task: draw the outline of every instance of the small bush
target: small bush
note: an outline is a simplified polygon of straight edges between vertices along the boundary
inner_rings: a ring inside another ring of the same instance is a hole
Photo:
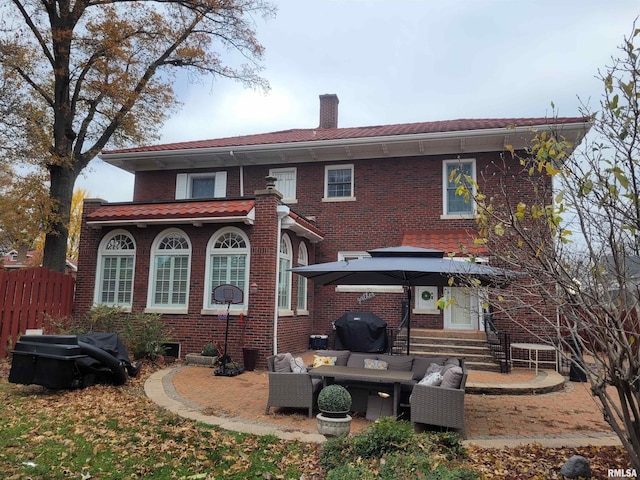
[[[407,480],[417,478],[432,480],[475,480],[480,476],[472,470],[457,468],[450,468],[448,464],[464,459],[464,450],[457,435],[453,433],[433,434],[416,434],[409,422],[396,420],[390,417],[384,417],[372,424],[360,434],[333,438],[325,442],[320,453],[320,464],[327,473],[327,478],[331,480],[344,479],[362,479]]]
[[[163,344],[169,342],[171,338],[161,318],[160,314],[153,314],[140,312],[134,315],[126,326],[123,335],[123,339],[127,345],[128,349],[135,359],[140,359],[147,358],[153,360],[159,355],[163,355],[166,350]]]
[[[318,400],[317,400],[320,411],[325,412],[336,412],[334,413],[347,412],[350,410],[352,401],[351,395],[345,387],[336,384],[332,384],[325,387],[321,390],[318,396]]]
[[[379,421],[372,424],[366,429],[364,433],[353,438],[353,455],[365,458],[379,458],[385,453],[404,449],[411,444],[415,437],[412,424],[405,421],[398,421],[391,417],[382,417]]]
[[[212,343],[207,343],[203,348],[201,354],[203,356],[211,357],[220,356],[220,353],[218,347]]]

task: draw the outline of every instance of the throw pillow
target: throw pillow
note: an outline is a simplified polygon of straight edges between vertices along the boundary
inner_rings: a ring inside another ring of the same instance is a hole
[[[290,363],[291,371],[294,373],[306,373],[307,369],[303,359],[301,358],[303,357],[296,357],[291,359]]]
[[[435,363],[431,363],[426,372],[426,374],[435,373],[439,373],[443,374],[444,372],[443,373],[444,366]]]
[[[337,358],[338,357],[326,357],[315,355],[314,354],[314,358],[313,367],[315,368],[324,365],[335,365]]]
[[[462,367],[455,366],[447,370],[443,377],[441,385],[442,388],[448,388],[457,389],[460,387],[463,375]]]
[[[284,373],[291,372],[291,361],[293,358],[291,353],[285,353],[283,354],[279,354],[275,356],[274,361],[274,371],[280,373]]]
[[[387,370],[388,366],[387,362],[381,360],[371,359],[365,359],[364,362],[364,369]]]
[[[442,375],[438,372],[432,372],[434,373],[429,373],[422,379],[418,382],[420,385],[435,386],[439,386],[441,383],[443,379]]]

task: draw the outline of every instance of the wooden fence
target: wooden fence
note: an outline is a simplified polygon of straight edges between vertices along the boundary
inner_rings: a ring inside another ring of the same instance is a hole
[[[58,319],[72,314],[75,285],[75,280],[72,275],[54,272],[43,267],[37,267],[12,271],[0,270],[0,358],[6,356],[7,352],[16,342],[20,334],[24,334],[27,329],[44,329],[47,318]]]

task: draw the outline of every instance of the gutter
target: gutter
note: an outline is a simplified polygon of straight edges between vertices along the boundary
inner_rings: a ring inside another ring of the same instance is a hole
[[[579,123],[537,125],[509,128],[501,128],[424,133],[336,139],[250,145],[245,145],[203,148],[192,148],[169,150],[137,151],[121,153],[102,153],[97,156],[105,162],[121,160],[166,157],[185,155],[202,155],[227,154],[231,151],[235,153],[265,152],[274,151],[332,147],[333,146],[352,146],[382,143],[399,143],[413,141],[424,141],[443,140],[461,137],[501,136],[528,133],[537,130],[561,129],[563,131],[582,131],[586,134],[592,126],[592,122],[577,122]]]

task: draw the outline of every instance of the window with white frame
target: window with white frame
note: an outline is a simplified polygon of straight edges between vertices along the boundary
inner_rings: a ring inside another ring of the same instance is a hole
[[[213,297],[213,290],[220,285],[234,285],[244,292],[242,305],[230,305],[231,310],[246,310],[248,303],[247,295],[249,280],[249,262],[250,246],[248,238],[242,230],[234,227],[226,227],[216,232],[210,239],[207,248],[205,297],[204,313],[214,313],[206,311],[217,307]]]
[[[227,171],[191,174],[176,174],[176,188],[175,199],[181,199],[221,198],[226,197]]]
[[[352,292],[375,293],[401,293],[404,291],[402,285],[336,285],[336,291],[341,292]],[[372,257],[367,251],[342,251],[338,253],[338,261],[349,261],[358,259]]]
[[[308,309],[307,301],[308,283],[308,279],[301,275],[297,275],[298,280],[297,297],[297,308],[298,312],[306,312]],[[305,243],[301,242],[299,246],[298,253],[298,266],[308,266],[308,251]]]
[[[290,168],[286,168],[270,169],[269,175],[276,178],[275,187],[283,196],[283,201],[290,203],[296,203],[296,186],[297,168],[292,167]]]
[[[148,309],[158,309],[178,313],[186,313],[188,304],[189,279],[190,271],[191,246],[187,236],[179,229],[169,229],[161,233],[155,240],[152,246],[151,259],[150,291],[148,298]]]
[[[131,308],[132,302],[134,270],[136,250],[136,246],[133,237],[125,230],[116,230],[103,238],[99,246],[97,272],[99,277],[96,281],[96,286],[94,298],[94,303],[122,307],[126,309]]]
[[[349,165],[333,165],[325,167],[325,190],[324,197],[328,200],[352,200],[354,197],[354,168],[353,163]]]
[[[476,177],[476,165],[474,159],[456,159],[443,161],[443,212],[444,216],[471,216],[475,214],[475,203],[473,199],[473,194],[476,190],[471,186],[471,196],[465,195],[458,192],[458,189],[462,184],[464,176],[469,176],[475,183]]]
[[[291,310],[291,284],[292,272],[288,270],[292,267],[292,258],[293,258],[291,241],[288,235],[285,232],[281,237],[279,252],[279,267],[278,290],[278,309],[287,311]]]

